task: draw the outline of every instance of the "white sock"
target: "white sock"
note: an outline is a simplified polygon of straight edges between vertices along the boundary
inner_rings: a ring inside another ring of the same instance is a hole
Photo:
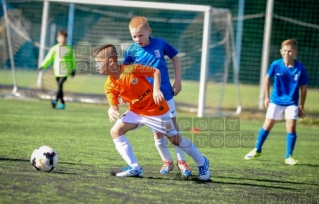
[[[132,148],[129,142],[126,138],[125,135],[122,135],[117,138],[113,139],[113,141],[117,150],[122,157],[128,165],[135,169],[139,170],[140,168],[140,167],[137,162],[137,160],[135,156]]]
[[[175,153],[178,161],[186,161],[186,155],[184,151],[180,148],[179,147],[174,145]],[[179,131],[176,133],[182,137]]]
[[[158,139],[154,138],[155,144],[156,147],[161,157],[164,162],[167,161],[172,162],[172,158],[170,152],[168,148],[168,146],[167,142],[163,136],[161,139]]]
[[[199,151],[191,141],[187,138],[181,136],[181,141],[179,146],[178,147],[184,151],[186,153],[196,162],[197,166],[201,166],[204,165],[205,160],[204,158]]]
[[[186,155],[184,151],[180,148],[179,147],[174,145],[175,153],[178,161],[182,161],[180,160],[185,161],[186,161]]]

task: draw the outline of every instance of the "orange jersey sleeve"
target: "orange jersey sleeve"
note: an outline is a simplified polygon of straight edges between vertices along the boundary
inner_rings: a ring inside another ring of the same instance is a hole
[[[118,105],[119,103],[118,96],[119,92],[118,90],[112,82],[110,78],[110,76],[108,76],[105,82],[104,87],[105,92],[106,96],[107,99],[110,106],[114,105]]]
[[[156,105],[153,96],[153,86],[148,81],[145,77],[152,77],[156,69],[149,67],[147,67],[140,65],[133,64],[133,65],[122,66],[123,72],[119,80],[115,80],[113,77],[109,76],[105,84],[105,92],[107,96],[108,100],[110,104],[118,104],[118,97],[120,97],[129,104],[129,109],[137,114],[141,115],[150,116],[157,116],[162,115],[169,111],[169,108],[166,101],[164,100],[158,105]]]

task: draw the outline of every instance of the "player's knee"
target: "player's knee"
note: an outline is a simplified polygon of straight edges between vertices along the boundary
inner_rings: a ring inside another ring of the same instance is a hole
[[[172,144],[176,146],[179,146],[181,141],[181,139],[180,135],[177,134],[173,136],[167,136],[167,137]]]
[[[159,132],[155,132],[153,133],[154,137],[154,140],[161,140],[159,139],[163,138],[163,134]]]
[[[116,127],[112,127],[110,131],[110,133],[113,139],[114,139],[120,136],[120,132],[119,131]]]

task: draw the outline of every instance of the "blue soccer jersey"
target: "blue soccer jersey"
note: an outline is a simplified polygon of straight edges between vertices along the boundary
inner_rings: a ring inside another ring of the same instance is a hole
[[[142,47],[135,43],[134,43],[126,49],[124,57],[123,64],[132,64],[130,63],[140,64],[156,68],[160,70],[161,74],[161,86],[160,88],[163,94],[166,101],[171,100],[174,95],[168,72],[168,68],[166,63],[165,56],[166,54],[170,59],[177,55],[178,51],[171,45],[163,39],[159,38],[150,38],[150,43],[147,47]],[[148,78],[148,81],[153,85],[153,78]]]
[[[270,102],[279,105],[285,106],[294,105],[298,105],[299,101],[299,90],[301,86],[308,84],[308,77],[305,69],[303,65],[296,60],[294,66],[289,68],[285,65],[283,59],[280,59],[273,62],[270,66],[267,74],[270,78],[274,78],[274,81],[272,93],[270,97]]]

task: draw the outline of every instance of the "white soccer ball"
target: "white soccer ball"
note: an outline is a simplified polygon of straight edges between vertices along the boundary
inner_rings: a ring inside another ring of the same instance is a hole
[[[52,148],[48,146],[42,146],[37,148],[32,152],[31,159],[30,161],[32,165],[36,170],[41,171],[50,172],[55,168],[56,168],[58,161],[58,156],[55,150]]]

